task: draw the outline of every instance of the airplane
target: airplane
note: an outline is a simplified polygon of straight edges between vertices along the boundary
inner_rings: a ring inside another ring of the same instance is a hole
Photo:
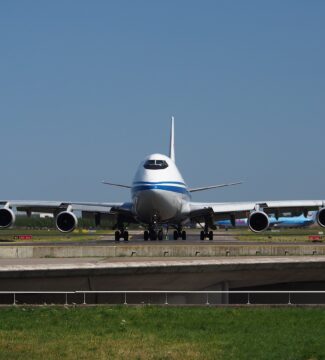
[[[144,240],[163,240],[164,228],[174,228],[173,238],[186,240],[186,231],[183,227],[191,223],[204,224],[200,233],[200,240],[213,240],[213,232],[216,228],[215,221],[228,219],[233,223],[238,219],[248,217],[247,223],[250,230],[257,233],[264,231],[270,227],[269,214],[275,214],[276,219],[289,212],[293,215],[307,215],[308,211],[317,211],[316,220],[320,226],[325,227],[325,200],[256,201],[244,202],[192,202],[191,193],[236,185],[240,183],[231,183],[192,188],[188,187],[176,165],[175,152],[174,118],[172,117],[171,124],[169,156],[158,154],[152,154],[146,157],[140,164],[131,185],[118,184],[106,181],[102,182],[105,184],[125,188],[131,190],[131,201],[122,203],[96,202],[44,201],[0,200],[0,230],[14,226],[15,218],[14,208],[18,211],[24,211],[28,215],[35,212],[48,213],[53,213],[57,229],[65,234],[72,231],[78,226],[78,219],[75,212],[80,210],[83,217],[93,216],[98,226],[103,216],[113,217],[115,225],[115,241],[122,239],[128,242],[129,236],[126,225],[132,223],[138,223],[145,227],[143,235]]]
[[[305,217],[303,213],[299,216],[290,216],[280,217],[277,219],[273,216],[269,216],[270,227],[279,228],[301,228],[310,226],[315,223],[316,217],[317,212],[311,212]],[[235,219],[235,228],[246,228],[248,225],[248,218],[241,219]],[[232,228],[233,226],[230,220],[221,220],[215,222],[216,226],[223,228]]]

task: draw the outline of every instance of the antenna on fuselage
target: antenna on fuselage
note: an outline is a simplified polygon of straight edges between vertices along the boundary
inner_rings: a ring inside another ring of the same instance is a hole
[[[175,163],[175,151],[174,134],[174,117],[172,116],[171,120],[171,124],[170,141],[170,149],[169,156]]]

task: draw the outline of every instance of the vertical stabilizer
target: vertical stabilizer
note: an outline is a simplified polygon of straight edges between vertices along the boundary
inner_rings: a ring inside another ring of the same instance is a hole
[[[175,163],[175,152],[174,135],[174,117],[172,116],[171,120],[171,124],[170,141],[170,151],[169,156]]]

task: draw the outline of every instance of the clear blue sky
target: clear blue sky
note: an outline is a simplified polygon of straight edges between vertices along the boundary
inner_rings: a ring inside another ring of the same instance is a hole
[[[0,100],[1,162],[0,199],[115,201],[129,200],[129,191],[104,186],[99,182],[104,179],[129,184],[139,163],[145,155],[155,152],[168,153],[170,115],[176,118],[176,156],[178,165],[188,185],[197,186],[241,180],[246,181],[242,186],[194,194],[193,200],[221,201],[279,199],[325,199],[324,183],[325,175],[324,152],[325,140],[325,1],[115,1],[16,1],[2,0],[0,4]]]

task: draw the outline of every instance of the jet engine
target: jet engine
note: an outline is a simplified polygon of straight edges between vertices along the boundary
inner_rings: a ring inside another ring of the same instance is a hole
[[[56,218],[56,226],[58,230],[64,233],[72,232],[78,225],[78,220],[75,214],[71,212],[67,211],[62,211],[64,212],[59,213]]]
[[[322,227],[325,227],[325,208],[323,208],[319,210],[317,214],[317,220],[318,224]]]
[[[2,208],[1,210],[0,208],[0,229],[4,229],[9,227],[13,225],[15,222],[16,217],[15,216],[14,212],[10,209],[6,208]]]
[[[267,215],[267,214],[261,211],[256,211],[251,213],[248,219],[248,225],[251,231],[258,233],[268,229],[269,225],[270,225],[268,216]]]

